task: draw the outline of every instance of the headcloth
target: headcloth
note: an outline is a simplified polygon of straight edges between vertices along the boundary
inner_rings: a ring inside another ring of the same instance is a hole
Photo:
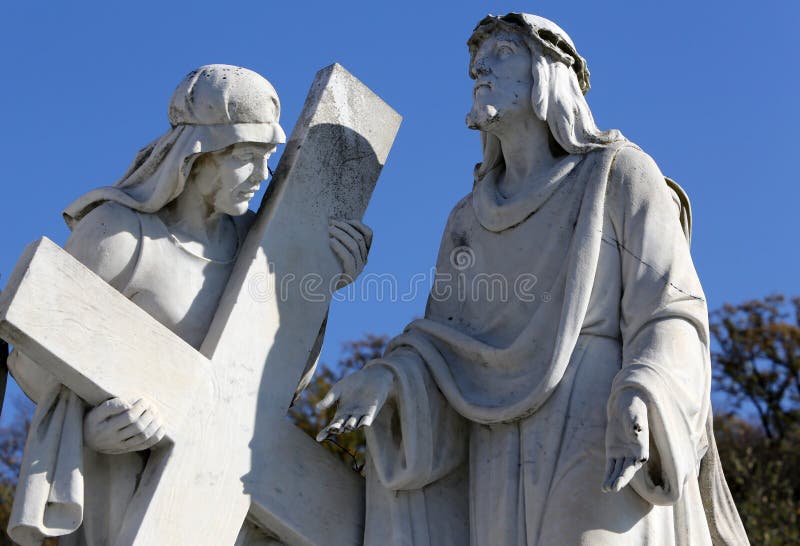
[[[168,115],[171,128],[140,151],[125,174],[113,185],[95,189],[78,198],[62,213],[71,230],[78,221],[94,208],[107,201],[117,202],[139,212],[154,213],[181,194],[191,171],[192,166],[200,154],[221,150],[237,143],[281,144],[286,141],[285,133],[279,124],[280,104],[276,91],[266,79],[251,70],[229,65],[215,64],[201,67],[187,75],[177,87],[170,101]]]

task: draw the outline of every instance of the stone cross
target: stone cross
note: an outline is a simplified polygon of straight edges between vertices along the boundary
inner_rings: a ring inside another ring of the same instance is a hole
[[[287,420],[287,410],[326,315],[339,265],[329,247],[328,218],[361,218],[400,124],[400,116],[341,66],[335,64],[319,72],[255,221],[244,244],[205,341],[199,353],[49,240],[41,239],[27,248],[0,299],[0,335],[51,373],[92,406],[112,397],[129,398],[144,394],[155,402],[166,424],[168,440],[152,451],[133,501],[127,511],[118,545],[232,545],[246,516],[290,544],[360,544],[363,539],[363,481]]]

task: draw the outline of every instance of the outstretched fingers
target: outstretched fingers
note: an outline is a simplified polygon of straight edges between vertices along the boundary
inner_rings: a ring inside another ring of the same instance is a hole
[[[329,437],[344,433],[351,432],[362,428],[371,426],[374,420],[376,413],[375,409],[373,408],[364,413],[360,411],[354,413],[350,413],[340,416],[335,416],[331,423],[320,431],[316,438],[318,442],[324,441]]]
[[[362,416],[360,415],[351,415],[344,424],[343,428],[343,432],[350,432],[356,429],[356,427]]]
[[[356,426],[356,429],[359,429],[371,426],[375,418],[377,410],[374,406],[368,410],[368,412],[360,418]]]
[[[339,434],[344,431],[342,430],[344,423],[351,417],[350,414],[339,417],[338,415],[325,427],[317,435],[316,439],[319,443],[325,440],[330,436]]]

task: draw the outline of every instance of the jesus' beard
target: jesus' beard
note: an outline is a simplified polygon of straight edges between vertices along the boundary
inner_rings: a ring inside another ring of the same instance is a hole
[[[480,104],[480,105],[473,103],[472,108],[466,117],[466,123],[468,128],[486,131],[488,127],[497,122],[500,116],[500,113],[495,106],[488,104]]]

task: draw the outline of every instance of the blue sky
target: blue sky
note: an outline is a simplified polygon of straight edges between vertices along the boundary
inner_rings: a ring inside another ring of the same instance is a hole
[[[392,2],[343,1],[265,2],[16,2],[5,5],[0,23],[0,48],[5,66],[0,89],[4,126],[0,136],[2,211],[0,218],[0,287],[4,284],[24,246],[44,234],[62,245],[69,234],[59,214],[75,197],[94,187],[111,184],[122,174],[138,149],[167,129],[166,108],[170,95],[184,74],[204,63],[227,63],[248,67],[267,77],[279,92],[283,106],[282,125],[290,133],[316,70],[336,61],[344,65],[405,117],[366,217],[376,234],[366,273],[395,275],[399,298],[378,297],[375,290],[355,301],[333,303],[323,360],[335,362],[342,342],[368,333],[397,334],[410,319],[423,313],[426,290],[409,291],[422,275],[429,275],[448,213],[457,200],[471,189],[473,164],[481,159],[478,136],[463,125],[471,95],[465,42],[476,22],[488,12],[529,11],[554,19],[571,35],[592,72],[592,88],[587,98],[601,129],[617,128],[655,158],[664,173],[680,182],[692,199],[695,218],[693,256],[711,308],[776,292],[799,294],[800,256],[792,237],[797,233],[798,177],[795,166],[800,109],[797,105],[800,4],[791,1],[733,2],[528,1]]]

